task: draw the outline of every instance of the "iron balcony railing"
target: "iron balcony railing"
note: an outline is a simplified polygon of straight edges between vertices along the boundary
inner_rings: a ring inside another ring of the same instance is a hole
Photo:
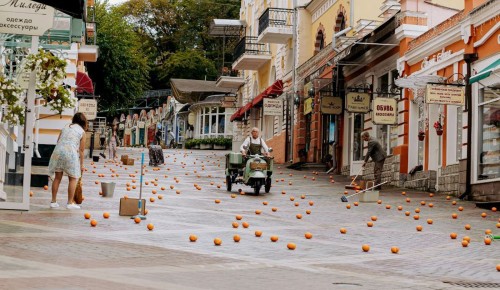
[[[259,18],[259,31],[258,29],[259,36],[267,27],[291,27],[293,24],[293,9],[273,8],[267,8],[264,12]]]
[[[235,48],[234,55],[234,61],[235,61],[240,58],[243,54],[262,55],[268,54],[270,53],[267,44],[262,44],[257,42],[257,37],[249,36],[244,36],[239,42],[236,46]]]

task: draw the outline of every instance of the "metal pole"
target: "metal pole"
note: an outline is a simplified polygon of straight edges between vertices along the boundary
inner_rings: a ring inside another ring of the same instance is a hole
[[[291,163],[293,163],[294,151],[294,123],[295,107],[294,100],[297,93],[296,74],[296,70],[298,54],[297,42],[298,36],[297,28],[298,28],[297,22],[298,14],[297,0],[294,0],[293,3],[294,16],[293,23],[293,39],[292,43],[293,47],[293,54],[292,79],[293,85],[292,83],[293,92],[290,96],[290,103],[289,101],[290,107],[290,152],[288,153],[291,155],[286,157],[290,159]]]

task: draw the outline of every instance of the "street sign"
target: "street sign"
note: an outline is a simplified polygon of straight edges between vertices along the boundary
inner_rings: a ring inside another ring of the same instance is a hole
[[[263,102],[264,115],[269,116],[282,116],[284,111],[283,108],[283,101],[280,99],[273,99],[265,98],[264,97]]]
[[[332,97],[330,96],[328,97],[325,96],[321,98],[321,105],[320,109],[322,114],[329,114],[340,115],[342,112],[342,99],[339,97]]]
[[[226,96],[223,98],[223,102],[236,102],[237,100],[238,99],[234,96]]]
[[[29,35],[36,36],[41,36],[49,29],[53,27],[54,14],[55,10],[51,7],[37,2],[26,0],[0,0],[0,33]]]
[[[430,103],[448,105],[454,105],[463,106],[465,102],[465,86],[438,85],[430,84],[426,88],[426,103]]]
[[[232,101],[228,101],[222,100],[221,102],[221,106],[224,108],[234,108],[236,107],[236,103]]]
[[[349,92],[346,97],[346,107],[347,111],[352,112],[361,113],[365,113],[369,112],[370,98],[370,94],[366,93],[354,92]]]
[[[78,103],[78,112],[82,113],[86,116],[87,120],[94,120],[97,116],[97,100],[91,99],[81,99]]]
[[[397,103],[396,99],[388,98],[375,98],[373,101],[373,111],[372,122],[378,125],[383,125],[381,124],[389,125],[393,125],[397,124],[397,118],[398,112],[397,107]]]

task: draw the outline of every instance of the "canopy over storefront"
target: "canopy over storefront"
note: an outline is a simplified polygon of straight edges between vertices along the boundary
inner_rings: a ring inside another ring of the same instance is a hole
[[[256,106],[260,105],[263,101],[263,99],[270,96],[274,96],[275,97],[281,95],[283,92],[283,84],[282,80],[278,80],[275,82],[260,94],[252,100],[252,106]]]
[[[194,80],[190,79],[170,79],[173,97],[179,102],[183,104],[188,103],[196,103],[202,101],[210,95],[223,94],[231,93],[233,91],[230,89],[217,87],[215,81]]]
[[[67,0],[63,1],[59,0],[34,0],[34,2],[36,2],[50,6],[64,13],[69,15],[74,18],[81,19],[83,18],[84,14],[84,12],[85,0]]]
[[[484,69],[479,72],[479,73],[475,75],[470,78],[469,83],[472,84],[488,77],[493,73],[500,71],[500,58],[499,58]]]

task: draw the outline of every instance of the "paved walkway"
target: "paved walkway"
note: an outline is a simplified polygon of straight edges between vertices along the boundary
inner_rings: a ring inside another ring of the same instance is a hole
[[[382,190],[380,198],[383,204],[367,203],[354,204],[357,198],[350,198],[350,210],[340,200],[345,182],[330,183],[330,175],[276,168],[271,193],[258,196],[238,194],[238,188],[250,193],[252,188],[234,184],[232,193],[226,192],[224,181],[224,151],[205,151],[165,150],[166,162],[157,172],[147,165],[144,177],[143,197],[147,198],[148,219],[136,225],[129,217],[118,216],[119,197],[138,197],[140,161],[136,159],[135,166],[119,166],[109,163],[86,161],[85,200],[82,210],[49,209],[50,192],[34,187],[30,212],[0,211],[0,289],[461,289],[465,286],[483,286],[483,289],[500,287],[500,273],[495,268],[500,262],[500,240],[486,246],[483,241],[485,229],[500,235],[496,225],[500,220],[500,213],[478,209],[470,202],[447,200],[445,196],[409,191],[404,196],[399,189]],[[117,183],[113,198],[104,198],[99,195],[100,187],[96,182],[113,180]],[[142,149],[128,149],[119,151],[139,159]],[[88,212],[98,223],[96,227],[91,227],[83,215]],[[67,181],[60,188],[59,202],[64,204]],[[243,215],[239,228],[231,227],[236,215]],[[471,238],[471,244],[465,248],[460,244],[465,234]],[[373,227],[366,227],[372,215],[377,217]],[[369,244],[371,249],[367,254],[360,249],[363,244]],[[414,220],[415,208],[420,208],[420,220]],[[213,239],[222,238],[222,246],[214,246]],[[399,246],[399,254],[391,254],[391,246]],[[194,243],[187,240],[192,233],[199,239]],[[291,241],[298,247],[293,251],[286,248]],[[449,239],[451,231],[459,234],[456,240]],[[276,244],[270,241],[271,234],[280,238]],[[239,243],[232,242],[235,234],[242,236]],[[149,223],[154,224],[154,230],[149,232],[145,226]],[[103,212],[110,212],[110,219],[103,219]],[[247,229],[241,226],[243,220],[251,224]],[[263,231],[260,238],[255,236],[255,230]],[[306,232],[312,233],[312,239],[304,238]],[[420,233],[415,230],[418,224],[424,228]],[[347,228],[347,234],[340,234],[340,228]],[[452,213],[458,213],[458,219],[452,219]],[[472,225],[470,230],[463,229],[466,224]],[[433,225],[427,224],[427,219],[433,219]],[[302,214],[302,219],[297,219],[296,214]],[[157,187],[152,183],[157,178]],[[401,204],[403,211],[396,209]],[[100,179],[97,174],[106,175]]]

